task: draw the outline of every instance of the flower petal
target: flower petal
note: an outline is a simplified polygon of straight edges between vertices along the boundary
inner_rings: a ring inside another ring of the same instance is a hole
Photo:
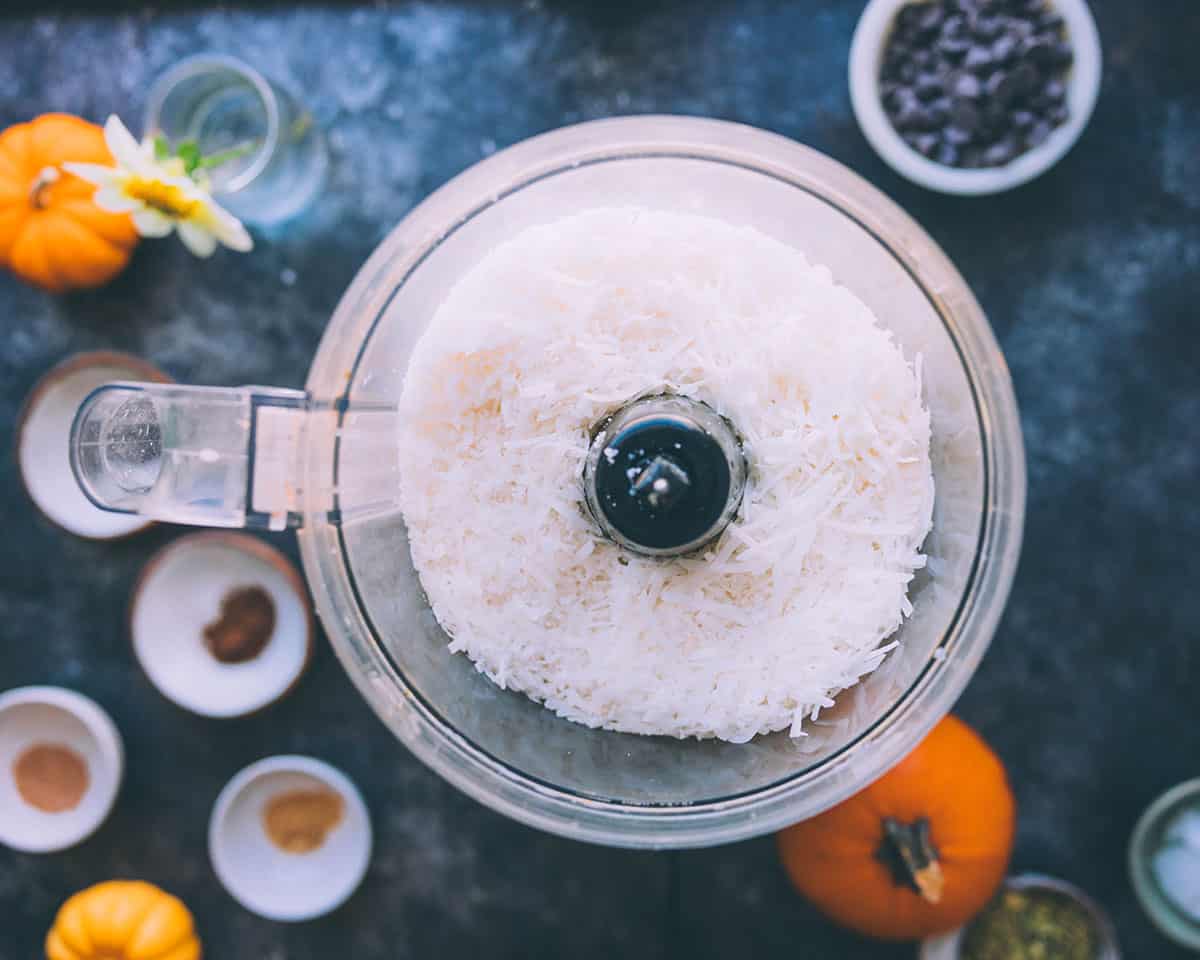
[[[211,227],[212,231],[222,244],[229,248],[239,252],[250,252],[254,246],[252,238],[238,219],[215,203],[211,203],[210,213],[212,220]]]
[[[86,181],[102,186],[112,184],[123,178],[123,172],[115,168],[96,164],[67,161],[60,165],[62,169]]]
[[[142,204],[137,200],[128,196],[118,187],[114,185],[106,185],[97,190],[93,198],[94,204],[100,209],[114,214],[129,213],[141,208]]]
[[[144,207],[132,212],[132,219],[136,230],[142,237],[163,237],[169,235],[174,227],[174,221],[155,210]]]
[[[118,165],[133,170],[143,169],[144,161],[144,155],[138,143],[117,115],[113,114],[108,117],[104,127],[104,133],[106,144]]]
[[[180,238],[188,249],[197,257],[206,258],[211,256],[217,247],[217,238],[210,232],[192,221],[184,221],[179,224],[179,232]]]

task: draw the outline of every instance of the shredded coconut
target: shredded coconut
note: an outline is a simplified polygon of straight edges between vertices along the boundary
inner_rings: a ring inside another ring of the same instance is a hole
[[[459,651],[501,687],[519,690],[570,720],[609,730],[740,741],[785,728],[795,737],[844,689],[875,669],[897,643],[887,641],[911,610],[907,585],[925,560],[919,548],[931,525],[934,490],[929,457],[930,418],[922,403],[919,373],[862,302],[799,252],[754,230],[702,217],[629,208],[595,210],[518,233],[466,273],[442,304],[412,356],[401,401],[401,499],[415,565],[434,613]],[[700,554],[661,561],[627,553],[601,535],[583,507],[582,471],[593,426],[632,398],[667,391],[706,402],[733,423],[744,442],[751,471],[737,519]]]

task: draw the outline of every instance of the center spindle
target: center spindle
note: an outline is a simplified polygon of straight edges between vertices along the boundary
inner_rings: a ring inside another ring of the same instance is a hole
[[[584,479],[587,504],[604,534],[632,551],[655,556],[677,555],[695,550],[719,535],[735,515],[743,494],[747,467],[741,446],[730,424],[707,405],[683,396],[655,396],[634,401],[604,421],[596,431],[585,467]]]

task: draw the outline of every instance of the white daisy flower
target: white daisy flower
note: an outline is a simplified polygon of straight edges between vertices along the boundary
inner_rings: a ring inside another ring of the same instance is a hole
[[[129,213],[137,232],[144,237],[164,237],[177,229],[181,240],[198,257],[210,257],[219,243],[245,253],[253,248],[253,241],[239,220],[217,204],[203,186],[187,174],[183,160],[176,155],[160,161],[156,156],[153,142],[147,138],[139,144],[117,116],[111,115],[104,126],[105,139],[115,162],[114,166],[72,162],[61,165],[71,173],[98,186],[94,201],[101,209],[114,213]]]

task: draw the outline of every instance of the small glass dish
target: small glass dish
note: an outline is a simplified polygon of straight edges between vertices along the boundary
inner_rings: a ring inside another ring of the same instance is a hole
[[[1163,845],[1163,835],[1177,814],[1187,807],[1200,807],[1200,777],[1179,784],[1159,796],[1140,817],[1131,836],[1128,854],[1128,862],[1132,883],[1139,902],[1155,926],[1165,935],[1177,943],[1193,950],[1200,950],[1200,925],[1174,904],[1163,891],[1153,872],[1153,856]]]
[[[1068,898],[1083,908],[1088,914],[1098,938],[1098,948],[1094,960],[1122,960],[1114,926],[1107,914],[1099,904],[1079,888],[1065,881],[1033,872],[1006,877],[1002,889],[1017,891],[1049,891]],[[960,960],[963,939],[970,922],[954,931],[924,940],[920,945],[919,960]]]
[[[173,147],[184,141],[194,141],[204,158],[230,151],[237,155],[209,171],[212,191],[225,208],[246,222],[262,225],[276,224],[303,212],[323,184],[328,165],[325,142],[310,113],[285,91],[249,65],[232,56],[204,54],[186,58],[156,80],[150,92],[144,122],[146,136],[164,136]]]

